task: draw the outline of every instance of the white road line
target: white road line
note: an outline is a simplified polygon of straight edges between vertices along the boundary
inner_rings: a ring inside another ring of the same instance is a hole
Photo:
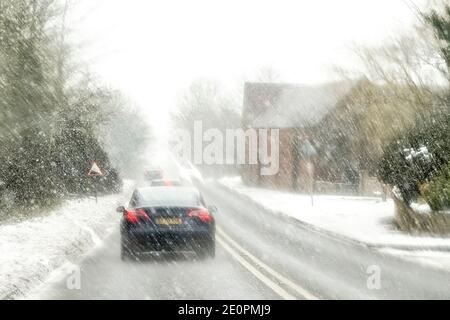
[[[257,278],[282,298],[286,300],[295,300],[296,298],[285,290],[280,286],[267,277],[254,267],[243,258],[233,249],[219,236],[216,239],[222,247],[240,263],[244,267],[249,271]]]
[[[307,290],[301,287],[271,268],[263,262],[251,254],[243,248],[227,235],[224,232],[221,228],[217,227],[217,232],[235,248],[239,251],[245,256],[249,258],[253,263],[263,269],[268,273],[274,277],[279,281],[287,286],[301,296],[308,300],[319,300],[319,298]]]

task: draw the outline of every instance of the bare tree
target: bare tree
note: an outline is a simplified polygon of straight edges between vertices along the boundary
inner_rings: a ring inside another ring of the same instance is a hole
[[[280,82],[281,78],[280,74],[274,67],[270,66],[264,66],[256,73],[255,80],[257,82],[265,82],[269,83],[276,82]]]
[[[217,128],[219,129],[234,128],[240,125],[240,115],[231,97],[222,93],[219,86],[216,82],[208,80],[198,80],[193,82],[181,98],[178,107],[172,115],[172,122],[175,127],[185,129],[192,131],[195,121],[202,121],[204,128]]]

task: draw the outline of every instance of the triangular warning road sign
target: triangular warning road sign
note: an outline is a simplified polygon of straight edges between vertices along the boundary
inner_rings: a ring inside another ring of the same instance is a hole
[[[103,172],[95,161],[94,161],[87,175],[92,177],[95,176],[103,176],[104,174]]]

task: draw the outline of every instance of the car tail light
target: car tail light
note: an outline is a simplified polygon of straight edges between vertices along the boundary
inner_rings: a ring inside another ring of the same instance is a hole
[[[212,222],[214,219],[212,215],[205,209],[197,209],[199,210],[194,210],[189,212],[188,215],[188,217],[195,217],[199,219],[203,222]]]
[[[142,209],[137,209],[134,211],[126,210],[125,213],[124,213],[127,220],[128,221],[133,224],[137,224],[140,220],[146,220],[150,221],[150,219],[146,212]]]
[[[165,180],[164,182],[165,186],[170,187],[174,186],[173,185],[171,181],[169,180]]]

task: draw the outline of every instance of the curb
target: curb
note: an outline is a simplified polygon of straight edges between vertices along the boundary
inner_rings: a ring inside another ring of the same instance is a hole
[[[292,217],[280,211],[270,209],[257,202],[248,195],[241,193],[217,180],[216,184],[221,188],[239,197],[243,200],[251,203],[260,210],[270,213],[288,220],[304,228],[317,233],[340,241],[346,243],[360,246],[372,249],[391,249],[409,251],[423,251],[450,252],[450,246],[443,245],[429,246],[422,246],[418,247],[413,245],[387,245],[383,244],[369,243],[325,229],[304,221]]]

